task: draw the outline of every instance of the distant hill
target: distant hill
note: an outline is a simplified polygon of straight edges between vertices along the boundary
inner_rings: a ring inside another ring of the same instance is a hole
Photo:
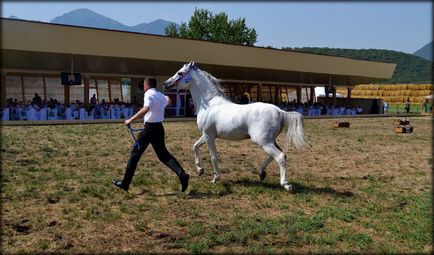
[[[106,29],[145,33],[160,35],[164,35],[165,27],[172,23],[179,27],[176,23],[160,19],[153,21],[149,23],[143,23],[133,26],[128,26],[121,23],[115,20],[99,14],[91,10],[87,9],[77,9],[57,17],[51,20],[51,23],[89,27]]]
[[[432,52],[433,45],[433,41],[431,41],[431,42],[421,48],[413,53],[413,55],[415,55],[425,59],[433,61],[433,50]]]
[[[302,48],[281,48],[285,50],[292,50],[301,52],[322,54],[327,55],[346,57],[357,59],[392,63],[396,63],[397,65],[393,75],[391,79],[378,82],[379,83],[432,83],[432,74],[433,62],[414,55],[390,50],[368,49],[351,49],[329,48],[306,47]]]

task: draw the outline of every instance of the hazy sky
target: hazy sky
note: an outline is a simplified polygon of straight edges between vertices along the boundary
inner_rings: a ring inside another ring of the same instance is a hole
[[[116,20],[126,25],[134,25],[145,22],[150,22],[156,19],[162,19],[179,23],[188,22],[196,8],[203,8],[215,13],[223,12],[227,13],[230,19],[245,18],[248,27],[256,29],[258,36],[256,46],[291,47],[320,47],[366,49],[370,48],[394,50],[412,53],[423,46],[432,41],[432,1],[401,2],[388,2],[384,1],[376,2],[286,2],[282,1],[272,2],[226,2],[222,1],[180,2],[93,2],[26,2],[2,1],[2,17],[8,17],[12,15],[24,19],[48,22],[52,19],[70,11],[81,8],[88,8],[100,14]]]

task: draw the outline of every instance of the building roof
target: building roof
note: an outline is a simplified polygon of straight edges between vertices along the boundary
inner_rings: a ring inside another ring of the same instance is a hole
[[[352,59],[348,58],[256,47],[177,38],[139,33],[110,30],[1,18],[1,39],[2,69],[7,70],[22,70],[67,71],[71,69],[71,59],[74,64],[74,72],[89,73],[101,73],[123,75],[153,75],[170,76],[184,64],[194,60],[200,68],[223,80],[237,80],[302,84],[329,84],[350,86],[365,83],[369,83],[390,78],[397,64]]]

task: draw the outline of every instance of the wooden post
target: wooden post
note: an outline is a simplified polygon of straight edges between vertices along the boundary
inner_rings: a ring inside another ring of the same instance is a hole
[[[274,104],[277,105],[279,104],[280,91],[280,87],[279,85],[275,85],[275,97]]]
[[[310,96],[309,103],[312,104],[314,103],[314,98],[315,94],[314,96],[315,92],[315,87],[310,87]]]
[[[89,78],[85,77],[84,80],[84,105],[87,106],[89,105]]]
[[[47,98],[47,92],[46,85],[46,81],[45,77],[41,78],[43,79],[43,93],[44,99],[48,101]]]
[[[334,86],[330,87],[332,88],[333,102],[333,106],[337,105],[336,104],[336,90]]]
[[[351,98],[351,94],[352,88],[347,88],[347,98]]]
[[[68,85],[64,85],[64,104],[67,105],[69,104],[70,100],[70,87]]]
[[[257,93],[257,101],[260,102],[262,101],[262,84],[260,83],[258,84]]]
[[[302,89],[299,85],[299,88],[298,86],[296,90],[297,92],[297,103],[301,103],[301,93]]]
[[[22,75],[20,76],[21,80],[21,87],[22,101],[25,102],[24,87],[24,76]]]
[[[95,83],[95,87],[96,91],[97,99],[98,102],[101,103],[101,99],[100,101],[98,86],[97,79],[94,79]]]
[[[7,94],[6,87],[6,75],[2,73],[1,76],[1,80],[0,84],[1,90],[1,100],[0,98],[1,102],[0,105],[3,106],[5,105],[7,101],[7,97],[6,92]]]
[[[112,102],[111,95],[111,84],[110,79],[106,80],[108,81],[108,88],[109,98],[109,102]]]
[[[134,105],[137,104],[137,100],[138,100],[136,95],[137,93],[138,87],[138,83],[140,80],[136,78],[132,78],[131,81],[131,85],[130,94],[131,98],[130,99],[130,103]]]
[[[121,99],[121,102],[125,101],[123,99],[122,82],[122,79],[119,79],[119,87]]]

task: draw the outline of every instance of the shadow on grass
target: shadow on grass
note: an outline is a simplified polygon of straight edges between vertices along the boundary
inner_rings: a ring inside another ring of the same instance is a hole
[[[153,196],[176,196],[180,194],[180,192],[173,192],[159,193],[155,193],[150,190],[144,189],[140,192],[135,194],[136,195],[143,195],[147,194]]]
[[[339,197],[352,197],[356,195],[352,192],[348,191],[340,192],[342,191],[337,191],[329,187],[320,187],[322,188],[314,187],[310,187],[299,183],[293,182],[289,183],[292,185],[294,190],[293,193],[298,194],[305,193],[322,194],[331,195]]]
[[[192,188],[187,194],[190,199],[194,199],[213,198],[218,198],[229,195],[233,193],[232,187],[233,186],[228,183],[225,182],[218,184],[213,184],[213,189],[209,191],[200,191],[195,188]]]
[[[335,190],[329,187],[312,187],[302,184],[295,182],[288,183],[293,186],[292,194],[300,194],[307,193],[331,195],[338,197],[353,197],[355,194],[349,191],[345,191],[343,192]],[[283,190],[279,183],[273,183],[263,182],[251,180],[235,180],[231,181],[226,181],[233,185],[245,186],[254,187],[261,187],[274,190]]]

